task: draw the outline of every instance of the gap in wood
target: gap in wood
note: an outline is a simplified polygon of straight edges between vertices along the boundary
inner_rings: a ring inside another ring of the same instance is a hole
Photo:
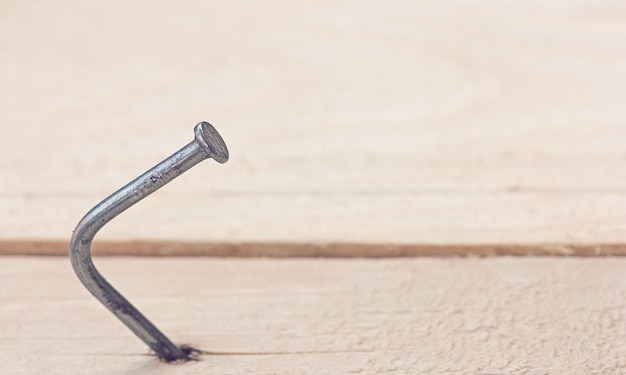
[[[360,257],[372,258],[434,256],[440,257],[457,256],[524,256],[528,255],[541,256],[626,256],[626,244],[565,244],[561,243],[549,244],[396,244],[320,243],[250,242],[234,243],[208,242],[153,241],[100,241],[93,244],[93,255],[98,256],[200,256],[223,257]],[[0,255],[23,255],[68,256],[69,243],[65,241],[0,240]]]

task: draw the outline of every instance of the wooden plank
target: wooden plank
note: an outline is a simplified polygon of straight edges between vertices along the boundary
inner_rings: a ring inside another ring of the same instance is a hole
[[[626,370],[626,283],[624,258],[434,258],[362,260],[328,259],[103,258],[95,261],[107,278],[177,343],[190,344],[206,352],[197,361],[174,366],[159,362],[144,345],[82,288],[65,258],[0,257],[0,372],[13,374],[122,373],[285,374],[352,373],[385,374],[438,374],[443,373],[492,374],[623,374]]]
[[[0,15],[0,171],[0,241],[55,243],[67,240],[80,217],[97,202],[192,139],[191,128],[198,120],[209,120],[220,130],[231,150],[231,161],[224,166],[206,163],[193,170],[105,228],[97,239],[110,243],[141,241],[183,243],[338,243],[420,245],[572,246],[626,243],[626,108],[622,102],[625,74],[626,6],[621,2],[492,2],[447,1],[445,5],[426,2],[360,2],[322,1],[313,6],[293,3],[209,2],[172,5],[168,2],[112,2],[93,4],[64,0],[53,4],[41,1],[4,3]]]

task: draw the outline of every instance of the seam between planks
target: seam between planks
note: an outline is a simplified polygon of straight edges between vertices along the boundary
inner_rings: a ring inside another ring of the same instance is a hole
[[[524,256],[528,255],[541,256],[626,256],[626,244],[620,243],[579,244],[557,243],[527,244],[368,244],[335,242],[331,243],[316,242],[298,243],[276,242],[192,242],[170,241],[99,241],[93,244],[93,254],[99,256],[201,256],[224,257],[358,257],[373,258],[396,257],[441,256]],[[22,255],[67,256],[70,244],[66,241],[1,240],[0,245],[0,255]]]

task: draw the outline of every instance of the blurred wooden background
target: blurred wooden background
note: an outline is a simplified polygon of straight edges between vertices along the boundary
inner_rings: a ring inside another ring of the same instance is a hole
[[[166,241],[174,245],[200,243],[200,252],[211,252],[211,243],[363,244],[428,246],[441,245],[481,245],[531,245],[540,253],[576,253],[575,245],[586,245],[586,253],[626,253],[626,106],[622,105],[626,84],[626,27],[622,2],[501,2],[389,3],[327,2],[311,4],[276,2],[91,3],[65,2],[5,2],[1,7],[0,58],[0,171],[0,249],[65,251],[71,231],[84,213],[96,203],[191,140],[194,123],[207,119],[221,132],[231,150],[231,160],[224,167],[207,161],[109,224],[96,239],[132,251],[129,241]]]

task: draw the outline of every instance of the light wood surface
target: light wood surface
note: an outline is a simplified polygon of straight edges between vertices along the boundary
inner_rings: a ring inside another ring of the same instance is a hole
[[[95,262],[105,276],[176,343],[191,345],[206,352],[196,361],[178,365],[161,364],[135,336],[80,286],[66,258],[46,258],[0,257],[0,374],[145,374],[484,374],[624,374],[626,370],[626,277],[626,258],[513,258],[509,257],[446,259],[432,258],[349,260],[326,259],[104,258]]]
[[[504,246],[587,246],[585,252],[607,245],[626,243],[626,107],[623,102],[626,79],[626,7],[623,2],[506,1],[370,2],[321,1],[310,4],[287,2],[129,2],[4,2],[0,7],[0,238],[3,252],[10,252],[16,240],[30,252],[66,241],[81,216],[97,202],[191,140],[193,124],[203,119],[212,122],[224,136],[232,155],[226,166],[206,161],[108,225],[96,240],[107,243],[168,242],[179,244],[300,244],[304,246],[333,243],[428,246],[447,245]]]
[[[319,1],[310,3],[279,1],[119,1],[93,2],[65,1],[5,1],[0,4],[0,254],[65,254],[72,228],[93,205],[191,140],[194,123],[206,119],[222,133],[232,157],[226,165],[204,162],[106,226],[95,239],[95,254],[371,257],[414,255],[626,255],[626,5],[621,1]],[[166,366],[79,285],[66,258],[4,256],[0,258],[0,374],[276,374],[626,374],[626,258],[501,257],[497,258],[329,259],[96,258],[103,274],[173,340],[202,349],[199,361]]]

